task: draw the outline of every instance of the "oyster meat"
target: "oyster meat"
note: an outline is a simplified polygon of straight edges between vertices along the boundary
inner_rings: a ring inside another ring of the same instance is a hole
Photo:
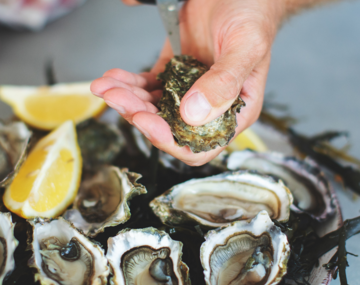
[[[144,229],[126,229],[121,231],[114,237],[108,239],[108,251],[106,256],[109,261],[113,275],[111,279],[111,284],[116,285],[128,285],[132,284],[143,285],[158,285],[162,284],[185,285],[190,285],[189,274],[189,268],[181,261],[182,251],[182,243],[171,239],[165,232],[152,228],[146,228]]]
[[[288,261],[290,253],[290,247],[286,235],[282,233],[280,229],[274,225],[266,211],[261,211],[255,218],[250,221],[238,221],[219,229],[209,231],[205,236],[206,241],[201,245],[200,255],[201,261],[204,271],[205,281],[207,285],[223,285],[248,284],[275,285],[281,281],[282,276],[286,274]]]
[[[157,76],[164,84],[164,88],[163,95],[159,103],[160,112],[159,115],[166,120],[170,127],[174,137],[179,146],[189,146],[191,150],[195,153],[212,150],[219,146],[221,147],[226,146],[234,135],[237,124],[236,117],[236,113],[240,112],[241,107],[245,106],[245,103],[239,96],[234,102],[230,108],[222,115],[214,120],[202,126],[192,126],[187,124],[182,120],[179,109],[181,100],[185,94],[195,82],[199,78],[209,69],[206,66],[192,57],[187,55],[182,55],[173,57],[167,65],[165,71]]]
[[[11,179],[20,167],[26,157],[27,151],[29,146],[29,142],[32,134],[28,129],[24,123],[20,122],[15,122],[8,124],[2,124],[0,121],[0,187],[4,187]]]
[[[97,245],[93,243],[78,231],[68,222],[61,218],[57,220],[39,219],[32,220],[33,230],[33,240],[32,245],[33,255],[29,262],[29,266],[37,268],[38,272],[35,275],[35,279],[42,284],[67,285],[103,285],[107,284],[107,277],[109,273],[109,268],[103,250]]]
[[[160,196],[151,201],[150,206],[155,214],[160,218],[162,222],[168,225],[191,224],[200,224],[209,227],[217,227],[225,225],[234,221],[247,219],[255,217],[262,210],[266,210],[269,214],[271,218],[280,221],[287,221],[290,213],[290,207],[293,198],[289,190],[285,187],[281,181],[275,181],[272,177],[246,171],[239,171],[237,172],[229,172],[201,179],[193,179],[175,186]]]
[[[14,236],[14,229],[15,225],[12,222],[11,213],[0,213],[0,284],[3,284],[3,281],[6,275],[13,270],[15,266],[14,253],[17,246],[18,242]]]
[[[120,169],[114,166],[103,166],[96,174],[85,180],[81,183],[78,193],[73,204],[73,209],[68,210],[64,215],[64,218],[72,222],[74,226],[81,230],[87,235],[93,237],[104,230],[107,227],[115,226],[119,224],[124,223],[130,218],[131,214],[128,204],[131,199],[135,196],[148,193],[142,184],[137,183],[137,180],[141,178],[141,175],[133,172],[130,172],[126,169]]]
[[[299,213],[304,212],[310,215],[317,220],[322,221],[334,214],[335,210],[334,199],[330,184],[321,170],[316,163],[308,159],[301,161],[293,157],[287,157],[280,153],[259,153],[248,150],[244,151],[233,152],[227,159],[227,169],[232,170],[249,169],[258,171],[265,174],[274,176],[281,179],[286,185],[294,196],[294,202],[291,206],[291,209]]]

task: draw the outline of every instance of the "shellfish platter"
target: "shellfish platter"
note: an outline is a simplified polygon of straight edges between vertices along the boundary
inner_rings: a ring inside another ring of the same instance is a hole
[[[3,202],[0,206],[0,284],[54,284],[58,285],[123,284],[195,284],[199,285],[236,284],[329,284],[339,267],[342,276],[341,250],[345,248],[345,240],[360,232],[360,223],[358,217],[343,224],[340,208],[327,171],[309,156],[305,158],[299,156],[291,140],[304,137],[291,133],[287,134],[260,120],[251,129],[266,146],[267,151],[237,150],[236,140],[214,160],[201,167],[191,167],[152,146],[140,132],[124,120],[113,110],[107,108],[97,120],[91,116],[63,122],[49,133],[51,128],[39,130],[35,120],[27,121],[18,115],[0,126],[0,188]],[[224,117],[225,123],[218,120],[208,126],[215,134],[215,142],[203,128],[195,129],[183,126],[184,122],[178,121],[171,126],[180,146],[189,147],[195,152],[205,151],[228,144],[235,133],[217,134],[216,129],[226,132],[228,123],[236,121],[233,117],[245,104],[240,98]],[[181,71],[182,76],[199,73],[193,65],[192,59],[187,58],[192,68],[186,70],[177,59],[167,66],[171,72]],[[177,116],[176,110],[165,110],[170,103],[164,99],[161,103],[161,114],[171,125]],[[163,74],[168,100],[178,100],[173,91],[181,88],[171,85],[173,81]],[[196,132],[196,141],[188,139],[186,132]],[[58,90],[66,90],[65,84],[46,87]],[[93,115],[103,107],[94,103]],[[27,94],[23,88],[18,94]],[[201,135],[206,137],[202,146]],[[11,89],[1,88],[0,93]]]

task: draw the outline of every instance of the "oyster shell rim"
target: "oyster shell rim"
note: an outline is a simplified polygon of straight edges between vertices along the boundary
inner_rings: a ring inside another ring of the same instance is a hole
[[[130,201],[133,197],[147,193],[145,186],[137,182],[143,176],[140,174],[135,172],[131,172],[126,168],[120,168],[115,166],[109,165],[103,165],[110,171],[115,171],[118,175],[121,180],[122,187],[121,190],[122,191],[121,196],[124,197],[116,209],[104,222],[98,223],[90,223],[85,220],[82,216],[76,205],[79,194],[76,197],[73,203],[73,208],[66,211],[63,215],[64,219],[72,223],[75,227],[83,232],[87,236],[92,238],[102,232],[108,227],[113,227],[118,225],[123,224],[130,219],[131,215],[129,204]],[[76,218],[81,219],[78,221],[85,224],[86,228],[78,226],[74,219],[78,219]]]
[[[28,261],[28,266],[37,270],[34,276],[35,282],[39,281],[41,285],[42,284],[47,285],[60,284],[52,279],[48,277],[43,271],[41,264],[39,265],[37,261],[38,257],[34,250],[39,249],[39,243],[34,243],[38,240],[35,237],[36,226],[41,225],[39,226],[49,225],[53,222],[57,222],[64,223],[69,229],[75,233],[72,237],[76,236],[80,240],[85,241],[91,243],[92,248],[91,249],[95,248],[99,253],[100,257],[94,257],[94,260],[103,263],[98,266],[103,268],[96,269],[95,261],[94,264],[94,277],[101,282],[99,283],[93,283],[99,285],[107,285],[107,278],[110,272],[107,259],[106,258],[104,250],[97,243],[93,243],[88,237],[79,230],[70,222],[61,217],[55,218],[42,218],[38,217],[30,220],[27,220],[32,227],[32,232],[28,238],[32,237],[32,242],[28,244],[28,250],[32,250],[32,255]],[[102,271],[102,273],[95,273],[98,271]],[[103,256],[102,260],[99,259]]]
[[[169,257],[173,260],[173,266],[179,268],[178,273],[176,269],[173,271],[178,280],[184,280],[183,284],[179,283],[179,285],[191,285],[191,282],[189,276],[189,268],[182,260],[182,250],[183,246],[182,242],[174,240],[164,231],[151,227],[146,227],[148,228],[136,229],[127,228],[120,231],[113,237],[108,238],[107,243],[107,249],[106,257],[108,261],[112,275],[110,282],[111,285],[126,285],[123,281],[125,278],[121,269],[116,271],[115,268],[119,268],[121,263],[121,256],[130,250],[131,248],[145,246],[149,246],[154,249],[158,250],[166,246],[170,247],[170,253]],[[117,252],[114,250],[116,243],[120,241],[122,237],[128,242],[124,243],[124,248],[119,252],[119,247],[117,247]],[[140,235],[140,243],[136,243],[135,239],[128,239],[127,236],[131,234]],[[145,239],[141,239],[141,235],[145,235],[150,234],[150,238]],[[118,278],[116,272],[120,272]],[[171,246],[175,244],[175,249]],[[167,244],[160,244],[164,242]],[[175,254],[177,250],[178,255]],[[118,284],[118,279],[120,279]]]
[[[173,204],[174,202],[174,196],[180,192],[182,186],[199,182],[200,181],[222,180],[230,175],[236,178],[229,181],[237,181],[236,175],[250,175],[253,177],[259,177],[268,183],[276,183],[285,190],[284,196],[285,194],[289,205],[282,205],[280,208],[280,212],[284,213],[277,220],[280,222],[285,222],[288,220],[290,213],[290,206],[293,202],[293,197],[290,191],[281,180],[276,181],[273,177],[252,171],[228,171],[223,173],[203,178],[198,178],[192,179],[174,186],[162,194],[151,201],[149,205],[154,213],[161,221],[164,225],[172,226],[182,224],[188,224],[201,225],[210,228],[215,228],[223,226],[230,223],[212,223],[194,214],[175,208]]]
[[[210,283],[210,271],[211,273],[209,262],[211,253],[217,244],[222,245],[226,244],[227,238],[234,233],[231,229],[237,230],[238,227],[240,232],[244,231],[253,233],[255,236],[259,236],[266,231],[270,235],[273,245],[273,234],[278,234],[281,238],[279,241],[283,248],[274,249],[273,257],[278,258],[278,265],[279,273],[272,277],[269,284],[268,280],[264,285],[274,285],[280,282],[287,271],[287,265],[290,255],[290,246],[286,236],[271,220],[267,212],[263,210],[258,213],[253,219],[233,222],[228,225],[210,231],[204,236],[205,242],[201,245],[200,252],[200,257],[205,279],[206,285],[215,285]],[[272,268],[275,268],[274,264],[272,264]],[[269,279],[273,275],[269,274]],[[249,227],[251,230],[246,231]],[[251,229],[255,229],[252,232]],[[230,232],[230,234],[226,233]]]

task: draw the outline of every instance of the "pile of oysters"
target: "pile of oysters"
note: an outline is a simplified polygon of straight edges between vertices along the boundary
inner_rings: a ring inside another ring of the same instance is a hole
[[[159,284],[198,284],[217,285],[254,284],[263,285],[278,284],[287,272],[290,247],[287,237],[276,224],[288,221],[291,212],[301,213],[321,224],[335,215],[334,194],[325,176],[317,165],[311,160],[301,160],[278,153],[259,153],[249,150],[227,153],[209,164],[198,168],[190,167],[150,146],[148,141],[137,130],[120,119],[114,119],[115,113],[110,110],[99,120],[92,119],[77,125],[78,139],[84,162],[83,179],[73,205],[60,217],[53,219],[37,218],[27,222],[15,216],[19,230],[14,232],[14,224],[9,213],[0,213],[0,284],[20,284],[21,280],[31,284],[31,278],[42,284],[71,285],[130,284],[144,285]],[[21,121],[0,125],[0,188],[5,187],[26,156],[31,133]],[[174,68],[181,74],[202,74],[190,57],[172,59],[167,68]],[[222,139],[212,144],[205,133],[205,149],[200,149],[204,128],[198,131],[198,145],[183,143],[196,152],[205,151],[223,144]],[[233,134],[236,123],[235,115],[244,104],[239,97],[235,106],[230,107],[229,116],[233,121],[232,129],[225,139],[227,145]],[[167,95],[176,99],[178,90],[165,82]],[[167,113],[161,108],[163,117],[176,117],[175,113]],[[34,140],[40,134],[33,132]],[[24,238],[26,229],[30,238]],[[185,81],[183,76],[176,82]],[[168,104],[162,100],[162,106]]]

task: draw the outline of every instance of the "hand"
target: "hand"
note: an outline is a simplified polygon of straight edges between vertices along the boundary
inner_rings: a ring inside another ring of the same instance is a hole
[[[192,55],[200,61],[210,66],[210,70],[205,74],[194,84],[181,101],[180,112],[183,119],[186,123],[196,126],[205,124],[218,117],[227,110],[238,95],[245,101],[246,105],[237,116],[238,126],[236,130],[236,135],[251,125],[259,116],[262,105],[266,80],[270,62],[270,49],[278,28],[284,16],[285,8],[282,0],[189,0],[184,4],[180,13],[180,27],[182,50],[184,54]],[[168,124],[156,114],[158,110],[156,106],[162,94],[160,82],[155,79],[157,74],[163,71],[165,65],[173,56],[170,44],[167,39],[158,61],[150,72],[137,75],[120,69],[114,69],[107,72],[100,78],[92,83],[91,89],[94,94],[103,98],[109,106],[115,109],[130,123],[137,127],[155,146],[190,165],[197,166],[204,164],[218,155],[224,149],[219,147],[211,151],[195,154],[187,147],[179,147],[174,140]]]

